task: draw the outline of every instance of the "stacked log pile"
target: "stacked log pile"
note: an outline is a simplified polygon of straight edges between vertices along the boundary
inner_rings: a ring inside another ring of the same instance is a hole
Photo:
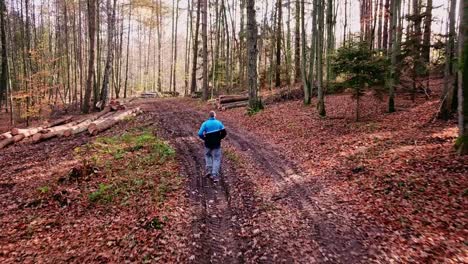
[[[115,125],[119,122],[129,117],[135,116],[141,113],[141,108],[125,109],[125,106],[115,102],[114,104],[104,108],[104,110],[93,115],[73,121],[73,117],[65,117],[46,124],[42,126],[22,129],[14,128],[7,132],[0,134],[0,149],[14,143],[19,142],[25,139],[33,143],[35,143],[56,137],[69,137],[83,132],[88,131],[90,135],[95,135]]]
[[[216,106],[218,110],[222,110],[222,111],[234,108],[244,107],[248,106],[248,101],[249,97],[245,95],[220,95],[216,100]]]

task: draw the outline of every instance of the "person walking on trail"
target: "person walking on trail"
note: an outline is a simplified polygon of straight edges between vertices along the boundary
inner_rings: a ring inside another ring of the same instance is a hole
[[[198,135],[204,142],[205,148],[204,155],[205,153],[206,171],[206,176],[211,177],[214,182],[218,182],[220,178],[219,172],[220,170],[222,154],[221,147],[221,140],[225,138],[227,134],[226,130],[222,122],[216,119],[216,113],[213,111],[209,111],[209,119],[203,122],[199,130]]]

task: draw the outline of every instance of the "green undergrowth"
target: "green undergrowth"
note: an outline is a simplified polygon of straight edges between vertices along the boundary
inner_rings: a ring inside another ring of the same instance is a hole
[[[75,150],[76,157],[82,162],[84,168],[94,168],[95,174],[88,177],[99,180],[87,189],[87,198],[91,203],[112,204],[120,203],[122,205],[127,205],[145,195],[150,198],[151,202],[162,204],[168,195],[181,187],[182,179],[179,175],[175,159],[175,150],[166,142],[158,138],[150,130],[137,128],[116,136],[103,136],[88,144]]]

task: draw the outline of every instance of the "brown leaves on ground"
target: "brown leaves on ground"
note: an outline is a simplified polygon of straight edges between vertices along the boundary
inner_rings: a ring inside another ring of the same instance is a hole
[[[218,114],[220,119],[237,123],[269,142],[279,147],[292,159],[300,162],[310,179],[303,179],[304,183],[320,180],[327,183],[321,193],[329,199],[333,211],[347,216],[350,223],[356,219],[365,219],[369,226],[379,226],[383,233],[374,234],[378,240],[374,252],[381,261],[462,263],[467,261],[466,240],[467,234],[466,198],[468,190],[468,158],[455,155],[453,146],[457,133],[456,123],[432,121],[438,106],[438,101],[426,101],[421,99],[415,103],[399,98],[398,113],[385,114],[385,102],[368,97],[361,104],[364,121],[353,122],[354,104],[348,95],[327,96],[326,102],[328,118],[320,119],[313,107],[303,106],[302,101],[293,101],[269,106],[263,111],[251,117],[247,116],[244,109],[236,109]]]
[[[7,150],[9,153],[1,158],[2,174],[0,181],[1,197],[1,207],[0,218],[2,229],[0,236],[0,262],[4,263],[31,262],[72,262],[76,263],[91,262],[173,262],[184,261],[187,242],[189,208],[184,193],[184,180],[180,176],[177,162],[174,158],[174,151],[170,145],[154,136],[148,127],[142,128],[142,124],[146,125],[150,122],[141,117],[118,126],[86,144],[88,137],[80,136],[82,140],[73,144],[56,140],[39,145],[21,145]],[[8,159],[16,156],[23,162]],[[27,152],[20,156],[21,151]]]

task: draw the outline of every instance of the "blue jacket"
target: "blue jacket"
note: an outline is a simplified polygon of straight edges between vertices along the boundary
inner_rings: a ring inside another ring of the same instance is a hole
[[[204,122],[201,126],[199,130],[198,135],[205,143],[205,147],[213,149],[214,148],[219,148],[221,144],[221,140],[227,135],[225,128],[222,122],[214,118],[210,118]]]

